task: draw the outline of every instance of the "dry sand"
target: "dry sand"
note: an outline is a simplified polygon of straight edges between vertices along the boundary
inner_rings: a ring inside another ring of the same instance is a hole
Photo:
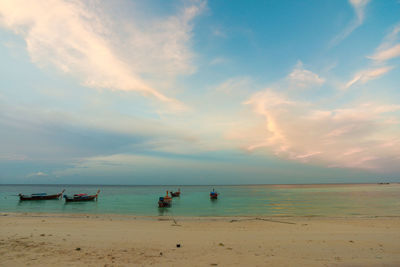
[[[262,218],[183,218],[157,217],[137,217],[100,215],[8,214],[2,213],[0,217],[0,266],[190,266],[400,266],[400,217],[370,218],[309,218],[305,217],[285,218],[268,217]]]

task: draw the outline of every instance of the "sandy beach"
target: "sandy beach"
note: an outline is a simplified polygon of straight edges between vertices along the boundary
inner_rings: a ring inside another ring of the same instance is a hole
[[[4,212],[0,217],[0,246],[1,266],[185,266],[400,266],[400,217],[364,218],[268,217],[197,218],[147,217],[96,215],[17,214]]]

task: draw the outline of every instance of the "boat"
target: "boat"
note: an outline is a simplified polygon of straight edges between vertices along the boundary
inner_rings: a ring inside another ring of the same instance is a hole
[[[213,187],[213,191],[211,192],[210,193],[210,199],[218,199],[218,192],[215,191]]]
[[[180,197],[180,192],[181,194],[180,189],[179,187],[177,192],[170,191],[172,192],[170,192],[171,196],[172,197]]]
[[[96,200],[97,202],[98,197],[98,193],[99,195],[100,191],[99,189],[95,195],[81,194],[74,194],[72,197],[65,195],[64,196],[66,202],[78,202],[91,201]]]
[[[61,192],[57,194],[49,195],[46,193],[37,193],[29,195],[24,195],[20,193],[19,195],[20,201],[35,200],[52,200],[59,199],[61,198],[63,193],[65,190],[65,189]]]
[[[172,198],[168,195],[168,191],[166,191],[166,196],[162,197],[160,197],[158,202],[159,208],[170,207],[172,203]]]

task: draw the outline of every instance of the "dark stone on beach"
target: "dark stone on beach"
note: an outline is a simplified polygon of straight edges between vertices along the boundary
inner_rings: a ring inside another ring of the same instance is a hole
[[[181,247],[181,244],[176,244],[176,247],[179,248]]]
[[[162,254],[164,253],[160,252],[160,256],[164,255]]]

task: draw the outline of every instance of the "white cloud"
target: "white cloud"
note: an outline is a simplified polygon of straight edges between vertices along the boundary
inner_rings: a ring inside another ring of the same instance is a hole
[[[24,38],[30,55],[33,62],[41,66],[55,67],[64,72],[69,73],[79,78],[84,85],[95,88],[105,88],[113,90],[138,91],[169,104],[173,109],[181,109],[185,106],[178,101],[165,95],[151,85],[153,81],[144,79],[142,75],[150,72],[156,77],[159,71],[168,76],[193,72],[191,62],[192,54],[188,46],[191,35],[191,21],[200,13],[204,3],[189,6],[183,9],[179,14],[146,24],[136,20],[112,22],[111,18],[98,6],[92,6],[87,2],[55,0],[42,1],[6,0],[0,2],[0,24]],[[127,39],[130,47],[123,47]],[[131,27],[129,31],[123,31],[127,26]],[[144,25],[144,29],[140,29],[139,25]],[[153,73],[150,66],[155,66]]]
[[[49,174],[39,171],[38,172],[32,173],[27,175],[27,177],[47,177],[48,175]]]
[[[326,80],[320,77],[316,74],[304,68],[302,62],[298,62],[297,66],[294,69],[288,76],[288,80],[296,87],[304,88],[308,87],[321,86],[325,81]]]

